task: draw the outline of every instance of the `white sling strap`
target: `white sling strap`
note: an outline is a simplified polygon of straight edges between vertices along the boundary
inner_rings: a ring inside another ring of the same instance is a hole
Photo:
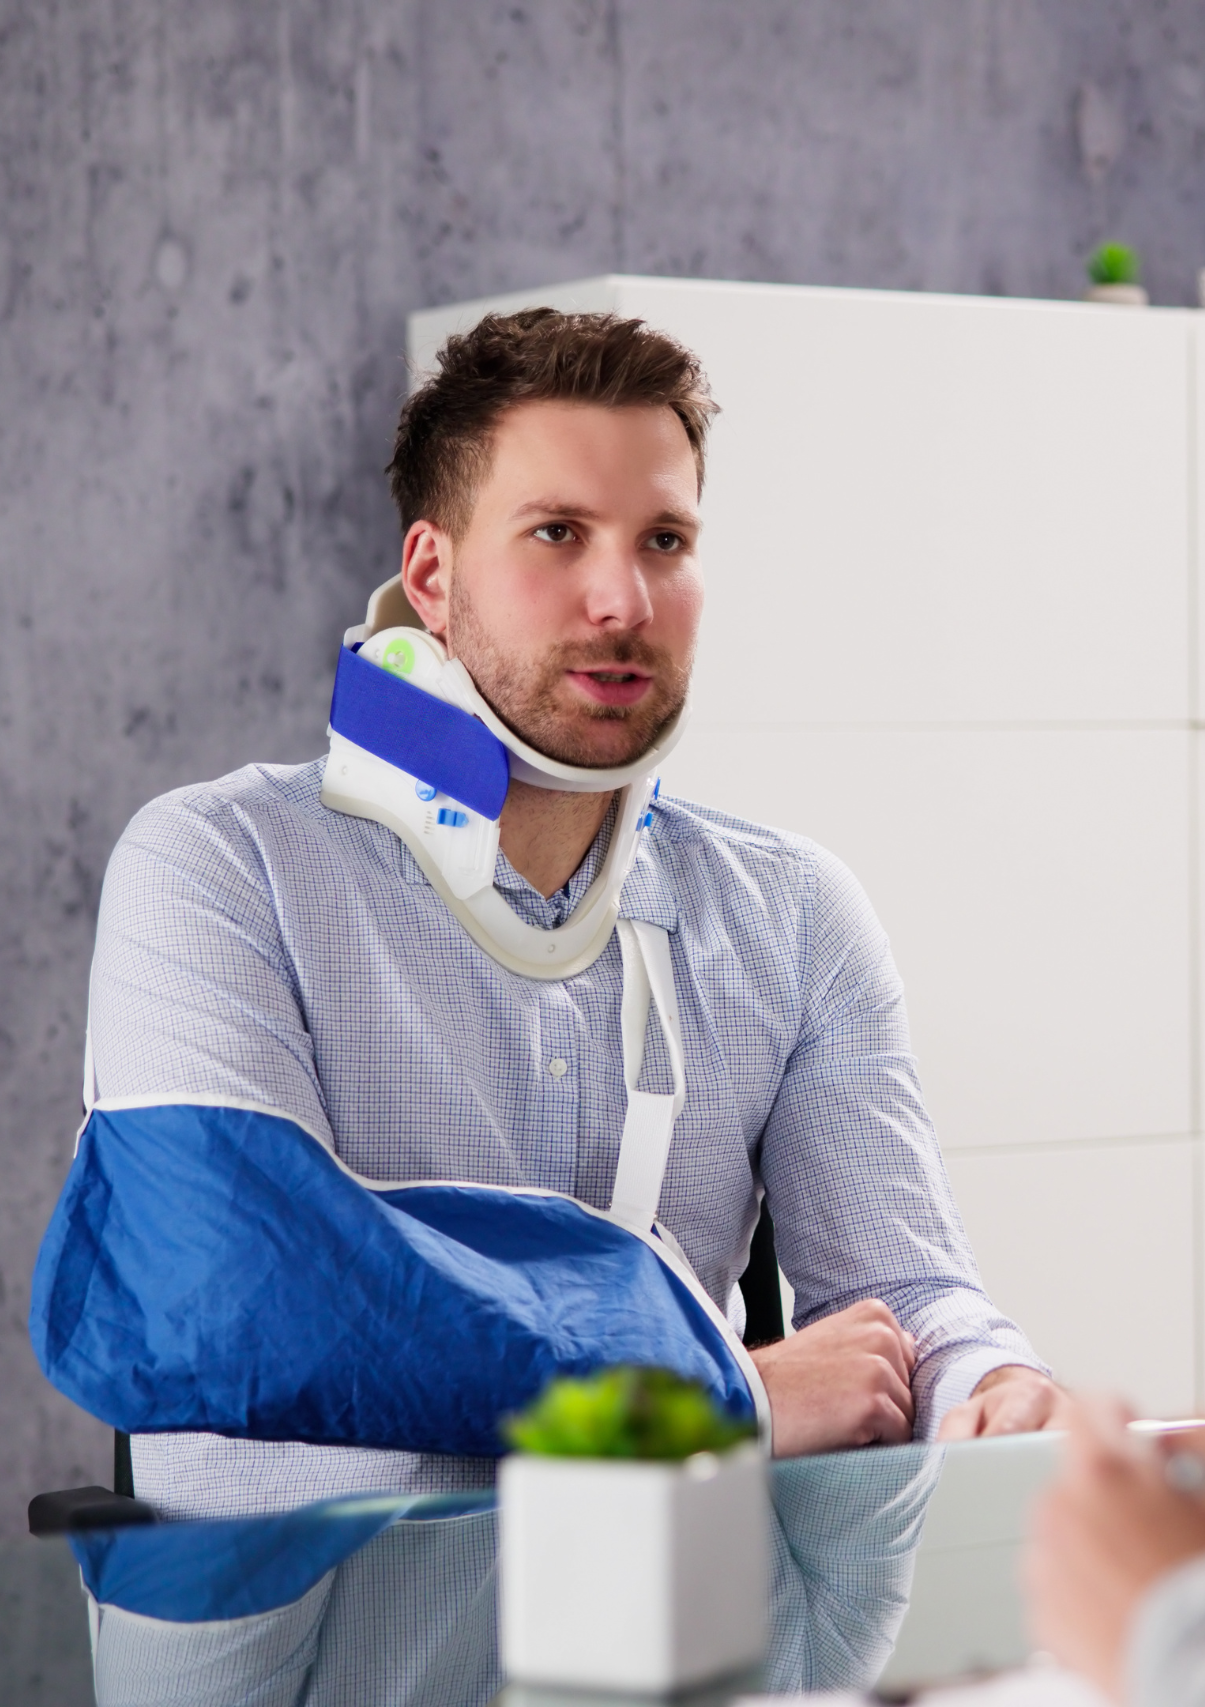
[[[94,1061],[90,1025],[90,1020],[86,1027],[83,1078],[82,1100],[85,1116],[90,1115],[94,1106],[98,1099],[98,1089]]]
[[[624,975],[621,1021],[624,1073],[628,1102],[610,1211],[612,1218],[633,1230],[647,1234],[655,1221],[674,1123],[685,1102],[684,1056],[667,931],[642,920],[618,920]],[[644,1058],[647,1027],[652,1002],[656,1007],[669,1057],[674,1087],[673,1094],[661,1095],[638,1091],[637,1086]]]

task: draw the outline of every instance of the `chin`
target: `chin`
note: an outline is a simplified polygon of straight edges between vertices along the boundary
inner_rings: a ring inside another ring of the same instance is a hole
[[[542,751],[561,762],[601,770],[616,768],[636,762],[655,745],[655,737],[624,730],[624,737],[607,740],[590,739],[585,732],[575,740],[571,734],[559,742],[543,744]]]
[[[681,706],[667,712],[664,707],[607,707],[596,704],[585,707],[578,705],[540,708],[543,714],[524,718],[505,718],[520,737],[551,759],[583,768],[605,770],[636,763],[655,747]]]

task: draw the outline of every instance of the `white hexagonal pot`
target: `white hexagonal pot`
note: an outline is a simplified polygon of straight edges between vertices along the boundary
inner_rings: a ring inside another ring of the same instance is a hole
[[[679,1464],[514,1454],[500,1468],[500,1595],[502,1664],[512,1682],[657,1693],[748,1670],[763,1656],[767,1618],[768,1508],[765,1460],[755,1444],[745,1444],[719,1456],[704,1452]]]

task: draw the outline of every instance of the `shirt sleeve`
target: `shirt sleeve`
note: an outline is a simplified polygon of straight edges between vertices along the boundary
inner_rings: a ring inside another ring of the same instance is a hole
[[[113,854],[104,882],[90,992],[90,1050],[97,1094],[105,1100],[179,1094],[255,1102],[287,1114],[332,1145],[331,1131],[294,966],[286,948],[256,836],[234,803],[197,790],[187,790],[155,800],[135,817]]]
[[[1126,1658],[1127,1698],[1132,1707],[1202,1707],[1205,1702],[1205,1559],[1195,1559],[1160,1578],[1142,1599],[1131,1631]]]
[[[1010,1363],[1047,1371],[1016,1324],[997,1311],[984,1292],[925,1107],[910,1046],[902,986],[884,933],[861,887],[838,859],[818,849],[809,935],[803,945],[805,1018],[761,1143],[761,1170],[774,1223],[779,1262],[795,1292],[794,1325],[798,1328],[868,1297],[881,1298],[917,1339],[918,1361],[913,1381],[918,1437],[932,1437],[945,1411],[965,1399],[988,1371]]]
[[[256,834],[235,803],[201,789],[188,789],[154,800],[135,817],[115,849],[105,877],[90,988],[89,1052],[94,1095],[103,1100],[206,1097],[264,1105],[292,1117],[332,1148],[334,1144],[294,966],[286,948]],[[194,1434],[135,1435],[131,1445],[137,1491],[173,1516],[192,1516],[262,1509],[265,1483],[286,1506],[358,1485],[361,1455],[337,1448],[299,1447]],[[119,1666],[127,1647],[120,1619],[104,1633],[105,1665]],[[180,1658],[169,1640],[164,1651],[172,1668]],[[380,1464],[369,1485],[380,1485]]]

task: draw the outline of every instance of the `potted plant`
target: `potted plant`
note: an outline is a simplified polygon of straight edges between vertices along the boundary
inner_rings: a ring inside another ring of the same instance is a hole
[[[737,1422],[718,1408],[701,1387],[661,1370],[617,1367],[580,1380],[555,1380],[527,1411],[508,1420],[503,1429],[515,1450],[500,1466],[500,1580],[502,1665],[516,1683],[659,1693],[749,1670],[763,1657],[767,1614],[768,1504],[764,1459],[751,1423]]]
[[[1146,306],[1149,299],[1146,291],[1139,282],[1141,266],[1139,255],[1133,248],[1119,242],[1110,241],[1102,244],[1088,260],[1087,270],[1091,285],[1085,296],[1086,301],[1119,305]]]

